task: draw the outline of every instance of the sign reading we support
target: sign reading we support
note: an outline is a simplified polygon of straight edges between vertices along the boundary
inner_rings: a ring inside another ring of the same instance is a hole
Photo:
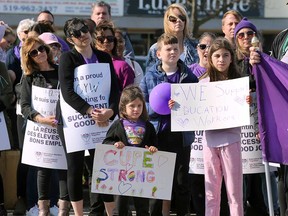
[[[95,156],[94,160],[91,191],[95,193],[99,193],[130,196],[151,198],[167,200],[171,200],[172,187],[176,154],[167,152],[159,151],[153,154],[144,148],[130,147],[125,147],[122,149],[118,149],[113,145],[107,145],[104,144],[96,146]]]
[[[241,127],[241,141],[242,163],[242,170],[243,174],[264,173],[264,167],[262,157],[262,151],[260,142],[256,138],[256,134],[254,126],[254,115],[257,115],[256,104],[256,97],[255,93],[249,93],[253,98],[253,102],[250,106],[250,124]],[[203,151],[203,146],[202,142],[204,138],[204,131],[195,131],[195,139],[191,146],[190,162],[189,167],[189,173],[200,174],[204,174],[204,167],[203,154],[202,149]]]
[[[0,151],[5,150],[11,149],[10,148],[10,144],[7,128],[6,123],[3,112],[0,112],[0,136],[1,138]]]
[[[74,109],[68,104],[64,100],[62,95],[60,95],[60,101],[63,121],[64,125],[63,124],[64,133],[66,144],[67,152],[74,152],[83,150],[94,149],[96,145],[101,143],[105,137],[108,129],[113,122],[110,122],[107,127],[99,127],[93,119],[88,115],[83,115]],[[102,108],[109,108],[109,102],[111,82],[110,67],[108,63],[97,63],[93,64],[85,64],[80,66],[75,69],[74,74],[74,91],[82,98],[88,103],[95,108],[101,109]]]
[[[56,128],[48,125],[42,124],[27,120],[27,124],[25,133],[23,151],[22,159],[22,163],[40,167],[55,169],[67,169],[67,164],[64,149],[61,142]],[[32,85],[32,95],[31,97],[32,107],[36,110],[43,116],[55,116],[56,110],[56,104],[58,100],[59,96],[59,89],[52,89],[44,88]]]
[[[175,105],[171,111],[171,127],[172,131],[210,130],[215,129],[221,129],[241,126],[249,124],[250,120],[249,115],[249,105],[246,101],[246,98],[249,94],[249,78],[247,77],[223,81],[202,83],[180,84],[171,84],[171,98],[176,102]]]

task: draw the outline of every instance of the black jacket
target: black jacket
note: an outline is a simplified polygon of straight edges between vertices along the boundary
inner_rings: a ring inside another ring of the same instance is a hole
[[[128,141],[123,124],[123,120],[122,119],[118,119],[113,123],[107,132],[106,138],[103,140],[103,144],[113,144],[119,141],[121,141],[126,145],[124,146],[129,146]],[[144,148],[146,146],[144,145],[151,146],[157,146],[157,139],[156,132],[153,125],[148,121],[146,121],[145,124],[145,133],[142,141],[140,145],[140,146]]]
[[[74,109],[83,115],[85,115],[90,105],[74,91],[74,72],[75,68],[82,65],[86,63],[82,55],[74,48],[71,51],[65,52],[61,55],[60,59],[59,72],[59,77],[61,92],[64,100]],[[109,63],[110,67],[111,81],[111,86],[109,102],[109,106],[114,112],[114,116],[111,117],[112,120],[118,114],[119,92],[119,87],[118,87],[116,74],[114,69],[111,57],[107,53],[94,49],[93,50],[97,58],[99,63]],[[61,120],[61,110],[58,102],[57,106],[56,115],[58,120]]]

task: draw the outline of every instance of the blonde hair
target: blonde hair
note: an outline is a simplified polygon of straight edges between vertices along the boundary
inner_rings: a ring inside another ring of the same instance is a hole
[[[48,63],[53,64],[53,57],[52,52],[51,52],[49,47],[43,41],[37,37],[28,37],[25,41],[21,49],[21,65],[25,75],[30,75],[34,73],[32,72],[39,71],[40,69],[38,65],[29,54],[29,53],[34,45],[36,44],[43,45],[45,48],[47,55],[47,59]]]
[[[186,10],[184,6],[178,3],[173,3],[175,4],[172,4],[167,8],[165,13],[164,16],[164,21],[163,19],[164,25],[164,32],[167,33],[173,34],[173,32],[169,27],[169,22],[168,18],[170,15],[173,9],[178,9],[181,14],[181,15],[185,16],[186,19],[185,24],[183,31],[183,38],[189,37],[190,35],[189,22],[189,18]]]

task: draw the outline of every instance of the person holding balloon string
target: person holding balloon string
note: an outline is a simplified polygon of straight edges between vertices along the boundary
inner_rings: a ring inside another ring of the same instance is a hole
[[[149,152],[153,153],[157,151],[157,138],[155,130],[153,126],[149,121],[149,117],[145,106],[145,102],[144,97],[140,88],[134,85],[129,85],[123,89],[120,99],[119,107],[119,111],[120,119],[116,120],[111,126],[108,131],[106,137],[103,142],[105,144],[113,144],[116,148],[121,149],[126,146],[130,146],[134,148],[146,148]],[[118,211],[117,215],[129,215],[129,204],[130,196],[123,196],[119,195],[115,201],[116,205],[116,209],[113,210],[113,216],[117,210]],[[149,199],[141,197],[133,197],[133,199],[137,215],[149,216]]]
[[[171,132],[171,115],[170,115],[173,102],[170,98],[170,94],[169,83],[197,83],[198,79],[183,62],[179,60],[180,54],[179,42],[176,36],[165,33],[158,38],[157,45],[157,56],[160,61],[155,63],[147,72],[141,82],[140,87],[143,92],[149,116],[149,119],[156,129],[158,141],[158,149],[162,151],[173,152],[177,154],[176,159],[172,192],[175,196],[177,215],[186,215],[189,211],[190,200],[189,183],[189,176],[190,146],[193,141],[195,136],[194,132]],[[170,206],[171,202],[166,200],[162,202],[162,200],[151,200],[150,212],[152,216],[165,215],[163,216],[170,215]],[[162,97],[153,96],[156,93],[161,93]]]

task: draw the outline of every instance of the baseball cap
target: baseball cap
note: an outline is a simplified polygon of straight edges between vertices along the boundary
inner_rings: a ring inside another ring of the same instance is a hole
[[[50,44],[57,43],[61,45],[58,40],[56,36],[52,33],[48,32],[44,32],[46,33],[42,33],[41,35],[37,36],[46,43],[45,44],[49,45]]]

